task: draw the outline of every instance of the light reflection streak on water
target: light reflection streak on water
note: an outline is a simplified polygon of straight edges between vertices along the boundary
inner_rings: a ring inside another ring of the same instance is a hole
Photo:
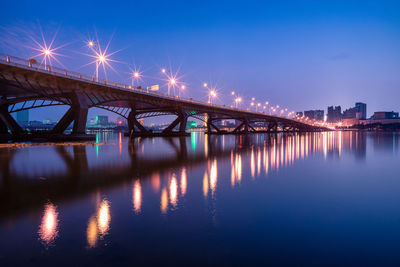
[[[204,134],[204,153],[206,158],[208,155],[208,140],[209,136],[208,134]]]
[[[251,176],[254,180],[255,176],[255,162],[254,149],[252,146],[251,150],[250,163]]]
[[[140,213],[141,209],[142,201],[142,191],[139,179],[134,182],[133,191],[133,206],[135,214],[136,214]]]
[[[264,159],[264,164],[265,174],[268,175],[269,169],[269,158],[268,154],[267,150],[268,151],[266,146],[265,145],[263,149]]]
[[[109,203],[107,200],[103,200],[100,204],[97,214],[97,222],[99,230],[99,232],[102,237],[106,235],[108,233],[110,221],[111,220],[110,213],[110,208]]]
[[[194,132],[191,132],[191,145],[194,152],[196,150],[196,146],[197,140],[196,132],[192,131]]]
[[[55,240],[58,235],[58,214],[56,206],[50,203],[49,203],[45,205],[45,208],[41,223],[39,229],[38,233],[40,238],[42,241],[46,246],[53,245],[54,240]]]
[[[217,185],[218,174],[217,167],[217,161],[218,160],[214,159],[211,165],[211,167],[209,171],[210,183],[210,188],[213,196],[215,193],[215,192]]]
[[[155,193],[158,193],[160,190],[161,183],[160,180],[160,173],[158,172],[156,172],[152,174],[151,178],[151,182],[152,188]]]
[[[176,175],[174,174],[173,173],[169,188],[170,198],[170,202],[173,207],[177,207],[176,206],[178,202],[178,189]]]
[[[99,144],[98,146],[99,140],[99,134],[101,133],[96,133],[96,157],[100,156],[99,155]]]
[[[236,183],[237,184],[240,184],[242,177],[242,163],[241,154],[237,153],[234,155],[232,151],[231,158],[231,186],[234,187]]]
[[[119,132],[118,137],[119,152],[121,155],[122,153],[122,132]]]
[[[261,155],[260,146],[257,151],[257,176],[260,176],[261,170]]]
[[[186,168],[182,168],[181,175],[181,183],[180,181],[181,194],[183,197],[186,193],[187,189],[187,179]]]
[[[98,239],[98,229],[95,216],[91,216],[89,220],[86,233],[87,233],[87,241],[89,245],[91,248],[96,246]]]
[[[162,214],[166,214],[168,207],[168,196],[166,188],[163,188],[161,193],[160,208]]]
[[[209,185],[208,180],[208,176],[207,172],[205,172],[203,178],[203,194],[206,199],[206,196],[207,198]]]

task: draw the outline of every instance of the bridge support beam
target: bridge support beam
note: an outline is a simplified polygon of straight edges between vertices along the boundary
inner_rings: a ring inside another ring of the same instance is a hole
[[[211,116],[208,116],[207,119],[206,123],[207,125],[207,133],[210,134],[214,133],[213,130],[214,128],[216,131],[216,133],[220,133],[222,132],[221,129],[220,129],[212,122],[213,120]]]
[[[0,133],[7,133],[9,129],[11,131],[12,135],[17,136],[19,136],[23,134],[23,130],[10,114],[8,111],[8,110],[7,106],[1,106],[0,109]]]
[[[268,125],[267,131],[270,132],[277,132],[278,125],[277,122],[273,121],[274,122],[269,122]]]
[[[51,134],[58,136],[62,135],[72,122],[73,122],[72,134],[69,136],[78,140],[82,139],[86,140],[89,139],[93,139],[96,137],[93,135],[86,135],[86,126],[88,111],[88,102],[87,104],[85,98],[80,92],[74,92],[71,96],[72,105],[69,109],[63,116],[52,130]]]
[[[177,133],[182,134],[186,134],[186,130],[188,115],[183,112],[182,111],[178,113],[178,117],[166,128],[161,132],[164,134],[175,134]],[[179,123],[179,128],[178,132],[173,132],[173,130]]]
[[[74,112],[72,106],[63,116],[54,127],[52,130],[53,133],[58,134],[62,134],[68,127],[72,122],[74,119]]]
[[[86,125],[88,112],[88,108],[84,108],[78,107],[74,112],[74,121],[72,134],[79,135],[86,134]]]
[[[129,113],[128,118],[128,126],[130,134],[131,135],[133,135],[136,131],[135,127],[142,133],[146,133],[151,132],[145,128],[136,118],[136,113],[134,108],[131,109],[133,110]]]
[[[243,122],[242,122],[231,132],[234,133],[240,132],[241,128],[243,127],[245,123]]]
[[[64,132],[73,121],[73,127],[72,134],[77,135],[81,135],[86,134],[86,125],[88,110],[88,108],[75,107],[71,107],[64,115],[59,121],[54,128],[53,127],[52,133],[59,134],[63,134]]]

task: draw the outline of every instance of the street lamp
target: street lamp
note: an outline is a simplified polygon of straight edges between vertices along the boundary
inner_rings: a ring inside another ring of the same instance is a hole
[[[261,105],[261,103],[258,103],[256,107],[256,113],[258,111],[258,107],[262,106]]]
[[[236,99],[235,97],[235,106],[237,109],[239,104],[242,100],[242,98],[241,97],[237,97]]]
[[[166,77],[168,82],[168,95],[170,95],[170,89],[171,87],[175,89],[178,84],[177,74],[172,74],[171,71],[168,71],[164,68],[162,68],[161,71]]]
[[[217,97],[217,93],[214,86],[214,89],[213,87],[209,87],[208,84],[209,83],[204,82],[203,85],[203,87],[208,89],[209,93],[208,91],[208,103],[212,104],[212,98],[213,98]]]
[[[138,71],[134,71],[132,74],[132,88],[134,88],[134,80],[136,80],[140,79],[140,75],[141,76],[139,72]]]
[[[217,94],[215,90],[210,90],[209,94],[209,98],[208,101],[211,105],[212,103],[212,98],[214,98],[218,95]]]
[[[181,85],[180,90],[181,88],[181,90],[185,90],[186,86],[185,85]],[[180,98],[180,91],[179,89],[179,93],[178,91],[179,95],[178,95]]]

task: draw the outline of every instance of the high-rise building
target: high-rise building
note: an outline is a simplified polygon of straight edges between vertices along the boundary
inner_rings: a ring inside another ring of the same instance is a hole
[[[365,120],[367,117],[367,105],[364,103],[359,102],[355,103],[355,108],[357,109],[356,118],[363,120]]]
[[[329,108],[328,106],[327,121],[327,122],[334,123],[340,122],[342,118],[341,109],[341,107],[339,106],[333,107],[335,106],[330,106]]]
[[[23,123],[24,122],[29,122],[29,110],[24,110],[16,112],[16,116],[17,118],[16,117],[17,122]]]

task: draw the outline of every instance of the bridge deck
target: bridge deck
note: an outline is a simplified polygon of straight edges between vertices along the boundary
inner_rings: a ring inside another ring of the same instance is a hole
[[[188,98],[164,94],[105,80],[82,74],[50,66],[34,64],[31,61],[0,54],[0,93],[2,98],[0,104],[3,109],[2,119],[11,131],[19,126],[13,124],[4,112],[5,107],[9,112],[15,112],[14,105],[26,101],[47,100],[51,101],[50,105],[58,105],[62,104],[71,106],[71,112],[63,116],[64,122],[57,129],[62,130],[73,121],[77,125],[76,133],[82,133],[88,109],[92,107],[104,108],[116,113],[132,122],[130,128],[134,130],[138,129],[142,132],[146,132],[145,128],[137,123],[137,119],[144,114],[155,116],[168,114],[177,115],[178,119],[167,129],[171,131],[180,124],[180,132],[184,131],[188,117],[194,117],[208,122],[210,132],[211,127],[218,129],[211,121],[226,119],[235,119],[244,123],[243,130],[247,132],[249,123],[256,122],[264,122],[273,125],[284,125],[283,128],[288,127],[299,130],[328,130],[327,128],[317,125],[285,117],[222,105],[207,103]],[[25,107],[25,109],[34,108],[34,104],[32,107]]]

